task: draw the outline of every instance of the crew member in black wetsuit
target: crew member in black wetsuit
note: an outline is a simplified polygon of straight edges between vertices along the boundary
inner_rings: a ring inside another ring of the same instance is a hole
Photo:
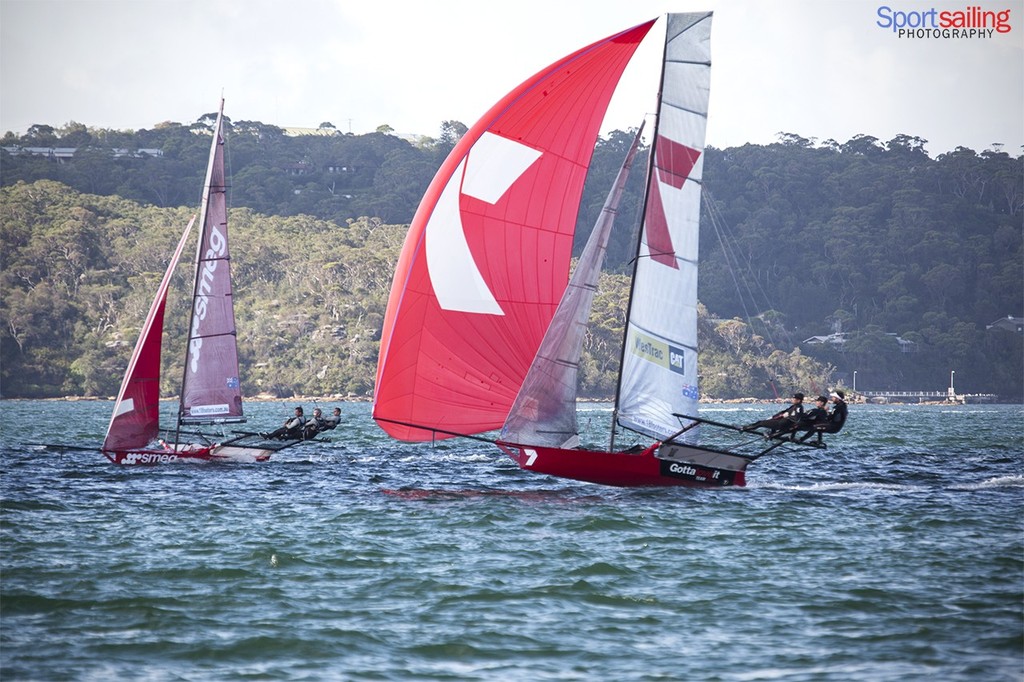
[[[793,430],[795,435],[795,431],[805,431],[809,432],[800,440],[803,442],[812,435],[816,426],[827,422],[829,418],[829,414],[827,408],[829,398],[825,396],[818,396],[815,401],[815,407],[806,413],[802,417]]]
[[[758,421],[743,427],[743,431],[752,431],[763,427],[768,429],[766,436],[770,438],[785,432],[791,432],[803,416],[803,404],[804,394],[797,392],[792,397],[790,405],[775,414],[769,419]]]
[[[832,408],[829,414],[829,420],[825,427],[821,429],[824,433],[837,433],[844,425],[848,415],[848,407],[845,401],[845,394],[842,390],[836,389],[830,395],[832,404]]]
[[[812,434],[816,433],[818,437],[818,442],[822,443],[822,434],[827,433],[838,433],[843,427],[848,415],[848,407],[845,401],[845,394],[842,390],[836,389],[830,395],[830,399],[832,403],[832,408],[828,415],[828,419],[824,422],[818,423],[813,426],[813,430],[808,432],[808,434],[801,438],[801,442],[807,440]]]

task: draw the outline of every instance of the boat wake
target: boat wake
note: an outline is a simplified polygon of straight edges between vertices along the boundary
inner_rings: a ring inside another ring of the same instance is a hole
[[[751,490],[776,490],[810,492],[833,492],[854,490],[883,491],[898,493],[913,493],[939,489],[968,491],[1004,488],[1024,488],[1024,476],[1013,475],[1011,476],[999,476],[973,483],[962,483],[954,485],[935,485],[896,483],[862,482],[849,482],[841,481],[825,483],[801,484],[792,485],[773,483],[759,483],[748,481],[747,488]]]
[[[458,500],[492,498],[512,499],[531,502],[576,502],[589,499],[595,501],[603,499],[597,495],[591,495],[581,496],[570,491],[560,490],[534,490],[522,491],[498,489],[443,489],[421,488],[382,488],[381,492],[386,495],[404,500]]]

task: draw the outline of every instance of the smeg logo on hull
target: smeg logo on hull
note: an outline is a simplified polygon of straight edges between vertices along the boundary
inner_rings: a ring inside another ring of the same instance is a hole
[[[164,464],[177,461],[178,457],[176,454],[162,453],[142,453],[128,452],[120,462],[125,465],[137,465]]]

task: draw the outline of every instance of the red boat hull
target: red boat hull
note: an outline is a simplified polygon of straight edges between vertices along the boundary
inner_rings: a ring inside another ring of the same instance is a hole
[[[745,485],[745,469],[751,458],[730,453],[683,445],[665,445],[657,443],[640,452],[614,452],[527,446],[498,442],[499,447],[525,470],[571,479],[612,486],[627,487],[681,486],[690,487],[741,487]]]

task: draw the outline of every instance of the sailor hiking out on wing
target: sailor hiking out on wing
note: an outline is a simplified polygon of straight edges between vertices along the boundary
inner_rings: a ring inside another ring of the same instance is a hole
[[[758,421],[743,427],[743,431],[753,431],[759,428],[767,428],[766,437],[773,438],[785,433],[792,432],[803,416],[803,405],[804,393],[797,392],[793,394],[790,405],[776,413],[769,419]]]
[[[302,406],[296,406],[294,412],[294,416],[285,421],[283,426],[270,433],[261,433],[260,436],[269,439],[279,439],[283,440],[300,439],[303,437],[303,428],[306,422]]]
[[[340,424],[341,418],[341,408],[335,407],[331,415],[323,419],[324,424],[321,430],[333,430]]]
[[[302,434],[303,438],[307,440],[312,439],[319,431],[323,429],[324,422],[321,409],[317,407],[313,411],[312,417],[308,420],[303,427]]]
[[[818,443],[822,443],[822,434],[827,433],[838,433],[843,427],[848,415],[848,407],[845,401],[845,394],[842,390],[836,389],[830,394],[830,399],[832,403],[832,408],[826,420],[821,422],[815,423],[805,436],[800,439],[800,443],[808,440],[810,436],[816,433]]]
[[[306,423],[302,431],[302,437],[306,440],[310,440],[316,437],[316,435],[324,431],[336,429],[341,419],[341,409],[336,407],[333,411],[332,415],[324,417],[320,408],[315,408],[312,417]]]
[[[827,409],[829,398],[825,396],[818,396],[815,401],[815,407],[805,413],[792,430],[791,438],[795,438],[796,431],[805,431],[809,432],[801,439],[801,442],[805,441],[814,431],[819,424],[825,424],[829,419],[829,414]]]

